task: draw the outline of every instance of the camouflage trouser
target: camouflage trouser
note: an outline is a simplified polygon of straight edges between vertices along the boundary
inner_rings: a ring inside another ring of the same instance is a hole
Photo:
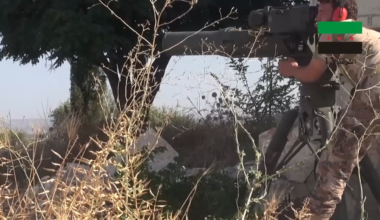
[[[341,117],[342,121],[339,127],[344,128],[336,130],[331,139],[328,143],[326,155],[319,161],[316,172],[317,174],[317,182],[314,190],[310,198],[310,208],[311,214],[317,215],[324,217],[330,218],[334,212],[336,206],[341,200],[344,190],[354,168],[363,157],[368,148],[375,145],[377,137],[373,134],[380,131],[377,127],[379,124],[377,120],[373,120],[377,117],[375,112],[380,112],[380,88],[376,88],[368,91],[357,92],[352,102],[347,108],[347,113],[343,110]]]

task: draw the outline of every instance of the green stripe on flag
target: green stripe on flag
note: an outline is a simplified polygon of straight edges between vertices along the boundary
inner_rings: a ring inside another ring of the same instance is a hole
[[[351,21],[345,22],[336,22],[329,21],[325,22],[318,22],[318,33],[321,34],[361,34],[362,32],[362,22]]]

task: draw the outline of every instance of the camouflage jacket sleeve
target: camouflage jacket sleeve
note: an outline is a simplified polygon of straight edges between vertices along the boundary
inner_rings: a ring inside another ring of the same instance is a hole
[[[379,68],[380,58],[380,33],[372,30],[363,28],[363,34],[354,34],[338,35],[334,38],[341,37],[343,41],[362,42],[363,46],[362,54],[344,54],[339,56],[340,60],[350,60],[354,62],[351,64],[343,64],[345,63],[338,64],[341,73],[345,75],[353,84],[357,85],[359,83],[365,83],[359,87],[366,87],[370,85],[363,85],[369,80],[364,80],[369,76],[372,78],[380,78]]]

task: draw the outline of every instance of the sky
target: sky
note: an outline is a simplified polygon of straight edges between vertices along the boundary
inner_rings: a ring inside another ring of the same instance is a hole
[[[15,119],[46,119],[47,114],[69,98],[69,89],[70,85],[69,76],[70,67],[67,63],[60,67],[54,70],[50,70],[48,64],[43,61],[36,65],[21,65],[10,60],[2,60],[0,64],[0,118]],[[202,108],[205,103],[201,98],[202,95],[210,96],[213,91],[219,91],[219,87],[215,80],[210,76],[210,72],[219,76],[227,83],[232,86],[238,86],[232,70],[229,68],[228,59],[218,56],[188,56],[186,57],[173,57],[168,65],[164,79],[159,92],[154,102],[154,106],[162,106],[182,108]],[[253,59],[246,61],[249,66],[248,73],[248,81],[254,83],[262,73],[259,61]]]

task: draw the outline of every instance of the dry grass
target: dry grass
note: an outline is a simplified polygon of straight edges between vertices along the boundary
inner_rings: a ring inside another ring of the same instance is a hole
[[[69,116],[44,139],[40,140],[38,135],[34,141],[16,147],[6,138],[0,139],[1,164],[0,211],[0,218],[5,219],[150,219],[186,219],[192,200],[197,192],[199,180],[180,209],[169,212],[164,209],[166,201],[160,201],[158,196],[159,192],[153,193],[149,186],[149,181],[141,170],[148,157],[142,152],[134,154],[137,140],[144,123],[141,119],[149,105],[150,95],[152,91],[151,78],[153,70],[152,63],[141,64],[139,58],[145,56],[154,60],[158,58],[154,46],[147,43],[143,32],[149,30],[158,33],[161,24],[155,24],[151,27],[141,25],[142,33],[130,30],[138,35],[138,42],[129,55],[125,64],[117,68],[121,69],[125,68],[137,77],[132,77],[134,89],[131,93],[135,96],[121,112],[118,117],[107,120],[100,125],[82,125],[82,117],[74,114]],[[187,152],[184,164],[191,166],[209,166],[212,162],[219,161],[220,165],[234,165],[240,161],[237,148],[240,131],[236,126],[223,126],[216,124],[195,124],[188,120],[188,125],[194,126],[187,129],[175,129],[165,126],[162,136],[167,140],[183,155]],[[277,197],[272,197],[267,203],[262,219],[274,219],[278,215],[277,208],[280,204]],[[245,139],[254,140],[246,129],[241,130],[249,135]],[[162,8],[169,7],[172,1],[168,0]],[[242,219],[241,214],[237,213],[235,218]],[[106,4],[100,1],[103,6],[111,10]],[[192,0],[190,9],[197,2]],[[220,21],[214,21],[207,26],[213,25]],[[110,153],[119,157],[109,157]],[[118,171],[116,176],[112,169]],[[161,14],[157,10],[157,17]],[[114,70],[107,70],[116,74]],[[153,48],[146,49],[147,45]],[[118,19],[117,15],[112,14]]]
[[[112,219],[124,217],[128,219],[181,219],[186,215],[187,205],[173,213],[164,212],[164,206],[165,202],[158,199],[157,195],[152,193],[148,185],[149,180],[140,174],[140,168],[145,160],[145,155],[141,154],[131,155],[120,146],[123,142],[129,142],[133,147],[134,139],[120,141],[120,137],[132,137],[128,133],[128,127],[121,127],[131,120],[122,116],[116,121],[105,126],[101,138],[87,136],[83,138],[77,134],[87,135],[92,132],[95,128],[83,132],[79,129],[90,129],[81,125],[81,118],[75,115],[71,115],[46,138],[41,140],[37,138],[22,147],[13,147],[6,137],[0,143],[2,155],[1,162],[2,178],[0,203],[2,207],[0,217],[4,219]],[[202,133],[204,139],[188,143],[188,147],[216,138],[227,130],[220,126],[215,126],[211,132],[206,132],[207,126],[198,126],[181,134],[177,138],[184,134],[183,140],[193,140]],[[204,151],[195,152],[187,158],[197,158],[204,152],[220,147],[220,152],[236,154],[233,142],[233,136],[220,139],[218,143],[209,143],[211,147]],[[266,220],[278,218],[281,205],[280,196],[273,195],[266,201],[264,215],[260,219]],[[108,158],[108,153],[116,151],[128,155],[124,165],[113,158]],[[125,175],[118,178],[111,176],[108,167],[115,167]],[[191,200],[196,192],[197,186],[194,186],[194,190],[187,199]],[[225,142],[230,137],[231,148],[223,149],[227,146]],[[191,204],[190,201],[182,201],[186,204]],[[95,152],[90,146],[96,146]],[[87,140],[85,144],[78,143]],[[198,161],[204,159],[199,157]]]
[[[93,219],[101,217],[106,219],[124,215],[127,219],[143,219],[149,216],[160,217],[160,208],[148,199],[141,199],[143,195],[149,194],[146,181],[140,177],[136,170],[142,162],[142,155],[136,155],[130,156],[122,168],[114,161],[106,159],[108,153],[118,145],[116,138],[110,138],[106,143],[95,139],[91,141],[101,149],[94,153],[96,159],[91,161],[82,157],[83,153],[79,150],[75,157],[71,156],[73,152],[72,146],[76,146],[75,131],[79,126],[79,119],[73,116],[62,128],[49,136],[46,140],[34,141],[28,145],[18,149],[5,142],[1,142],[2,150],[2,182],[0,202],[2,206],[1,217],[5,219]],[[124,171],[124,177],[118,179],[111,177],[105,168],[111,163],[121,168],[118,169]],[[104,131],[109,137],[117,135],[117,131],[110,128]],[[80,159],[91,166],[68,162]]]

